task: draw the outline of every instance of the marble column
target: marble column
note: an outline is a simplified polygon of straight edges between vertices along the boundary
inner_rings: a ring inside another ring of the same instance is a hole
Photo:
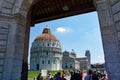
[[[95,5],[98,13],[99,20],[101,33],[103,45],[105,58],[105,67],[107,71],[108,76],[108,80],[119,80],[120,78],[120,68],[119,70],[120,66],[120,48],[119,50],[120,46],[119,48],[120,44],[119,46],[118,33],[117,35],[118,31],[116,30],[116,26],[115,26],[116,24],[114,16],[112,10],[112,6],[110,2],[110,0],[99,0],[94,0]],[[111,1],[115,2],[113,1],[120,1],[118,0],[111,0]],[[119,26],[120,28],[120,23]]]
[[[26,33],[26,21],[25,17],[19,14],[11,15],[4,14],[0,14],[0,65],[1,63],[0,68],[0,80],[21,80],[22,75],[21,74],[22,70],[22,66],[25,62],[25,66],[27,61],[26,62],[24,58],[23,57],[23,56],[26,57],[26,61],[27,59],[27,54],[26,56],[24,55],[25,49],[25,44],[24,44],[26,40],[25,35],[28,35],[24,33]],[[27,41],[26,44],[28,44]]]

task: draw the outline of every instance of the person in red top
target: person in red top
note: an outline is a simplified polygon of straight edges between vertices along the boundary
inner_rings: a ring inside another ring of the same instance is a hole
[[[83,77],[83,73],[84,72],[80,71],[80,77],[84,78]]]

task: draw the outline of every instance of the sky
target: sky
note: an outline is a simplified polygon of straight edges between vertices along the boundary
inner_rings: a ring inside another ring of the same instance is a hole
[[[29,49],[29,53],[30,53],[30,49],[35,38],[41,34],[42,34],[43,29],[47,26],[50,28],[52,34],[60,41],[62,48],[62,52],[66,50],[70,52],[72,51],[72,49],[74,50],[78,58],[79,57],[83,57],[85,56],[85,52],[86,50],[90,50],[91,56],[91,62],[92,64],[99,63],[104,63],[104,55],[102,42],[101,38],[101,34],[99,24],[97,12],[92,12],[90,13],[82,14],[69,17],[53,20],[37,24],[36,23],[34,27],[31,27],[30,32],[30,36]],[[30,54],[28,55],[30,56]],[[28,61],[29,63],[29,60]]]

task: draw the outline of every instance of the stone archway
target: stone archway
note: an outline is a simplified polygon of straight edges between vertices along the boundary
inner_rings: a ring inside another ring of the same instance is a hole
[[[0,80],[27,80],[27,67],[28,49],[29,35],[30,25],[26,22],[30,19],[28,18],[30,17],[26,18],[30,8],[31,4],[33,4],[33,0],[0,0]],[[120,1],[118,0],[94,0],[94,3],[96,7],[98,13],[100,25],[101,33],[102,37],[103,45],[105,56],[106,67],[109,79],[110,80],[119,80],[120,71],[119,67],[120,67],[120,45],[120,7],[119,9]]]

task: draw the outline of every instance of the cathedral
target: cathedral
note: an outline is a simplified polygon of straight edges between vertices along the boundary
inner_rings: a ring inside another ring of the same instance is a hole
[[[33,41],[30,53],[30,70],[43,70],[41,69],[50,70],[54,70],[69,69],[89,69],[90,67],[90,54],[89,50],[86,54],[86,57],[82,58],[78,58],[77,59],[76,54],[73,49],[72,52],[64,51],[63,53],[62,50],[61,45],[58,39],[53,35],[48,27],[47,27],[43,30],[42,34],[35,38],[35,40]]]

